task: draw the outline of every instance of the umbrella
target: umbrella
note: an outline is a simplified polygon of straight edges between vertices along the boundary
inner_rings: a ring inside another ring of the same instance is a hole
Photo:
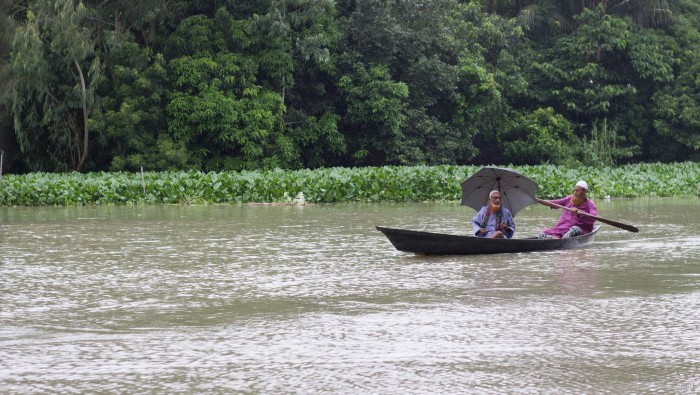
[[[482,168],[462,183],[462,196],[461,205],[466,205],[478,211],[487,203],[489,193],[494,190],[500,191],[502,198],[502,205],[508,208],[514,215],[523,208],[531,204],[536,203],[535,198],[535,192],[537,188],[537,184],[528,178],[511,169],[487,166]]]

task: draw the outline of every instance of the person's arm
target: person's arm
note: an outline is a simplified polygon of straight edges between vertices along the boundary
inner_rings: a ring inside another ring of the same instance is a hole
[[[483,219],[483,214],[485,210],[485,208],[483,208],[472,218],[471,222],[472,228],[472,233],[474,236],[478,236],[481,232],[481,222]]]
[[[585,205],[577,207],[572,207],[574,213],[578,215],[578,212],[582,212],[587,213],[593,215],[597,215],[597,209],[595,205],[592,201],[591,199],[587,199]]]
[[[512,238],[515,232],[515,228],[516,228],[514,220],[514,218],[509,210],[505,209],[503,210],[505,210],[504,214],[505,214],[503,219],[507,227],[506,229],[502,229],[503,234],[507,238]]]
[[[568,201],[570,200],[571,196],[567,196],[559,199],[550,200],[548,201],[561,206],[565,206]],[[557,209],[557,207],[554,207],[550,206],[550,208],[555,209]]]
[[[588,204],[588,213],[592,215],[597,215],[597,208],[593,201],[590,198],[587,200]]]
[[[597,209],[595,205],[591,199],[587,199],[586,205],[582,208],[577,210],[580,211],[585,212],[592,215],[597,215]],[[595,219],[585,215],[578,215],[577,213],[577,216],[578,220],[585,223],[592,224],[595,222]]]

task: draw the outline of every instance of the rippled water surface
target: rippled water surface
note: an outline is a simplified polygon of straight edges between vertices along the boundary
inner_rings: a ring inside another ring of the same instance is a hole
[[[316,205],[302,207],[192,206],[69,208],[0,208],[0,392],[4,394],[77,393],[400,393],[404,394],[455,393],[514,394],[647,393],[691,394],[700,392],[700,202],[696,198],[597,201],[601,216],[640,227],[638,235],[605,224],[593,245],[579,250],[474,256],[420,256],[396,251],[375,225],[462,234],[473,211],[456,203],[344,205]],[[558,211],[533,205],[518,213],[516,237],[530,236],[555,222]]]

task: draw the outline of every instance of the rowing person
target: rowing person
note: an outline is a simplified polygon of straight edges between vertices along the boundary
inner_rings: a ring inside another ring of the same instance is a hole
[[[590,233],[592,230],[595,219],[585,215],[579,214],[579,212],[584,212],[593,215],[597,215],[597,209],[593,201],[587,197],[588,187],[586,181],[578,181],[574,187],[573,194],[563,198],[554,200],[549,200],[549,202],[565,207],[558,221],[553,228],[545,229],[538,234],[538,239],[547,239],[569,237]],[[549,206],[553,209],[557,207]]]
[[[509,209],[501,206],[501,193],[497,190],[489,192],[489,200],[472,219],[472,230],[474,235],[478,237],[493,238],[512,238],[515,231],[515,225],[513,216]]]

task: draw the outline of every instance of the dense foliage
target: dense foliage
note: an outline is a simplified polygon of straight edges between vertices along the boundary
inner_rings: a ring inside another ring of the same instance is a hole
[[[233,204],[255,202],[269,202],[288,203],[298,201],[301,193],[305,203],[440,201],[455,201],[461,199],[461,182],[481,167],[475,166],[440,165],[436,166],[394,166],[351,168],[327,168],[311,170],[289,170],[208,172],[194,171],[183,172],[105,173],[38,173],[2,176],[0,190],[0,205],[7,206],[16,205],[39,206],[53,205],[160,204]],[[693,196],[700,192],[700,164],[693,162],[671,164],[633,164],[614,167],[582,167],[571,169],[550,165],[513,167],[539,184],[537,195],[544,198],[560,197],[571,193],[572,185],[581,178],[588,181],[591,197],[646,197]]]
[[[627,163],[700,161],[700,4],[695,0],[521,0],[517,1],[433,0],[415,1],[351,0],[216,0],[203,2],[179,0],[0,0],[0,149],[4,150],[5,173],[80,171],[176,171],[215,172],[364,166],[457,165],[508,163],[522,165],[610,166]]]

